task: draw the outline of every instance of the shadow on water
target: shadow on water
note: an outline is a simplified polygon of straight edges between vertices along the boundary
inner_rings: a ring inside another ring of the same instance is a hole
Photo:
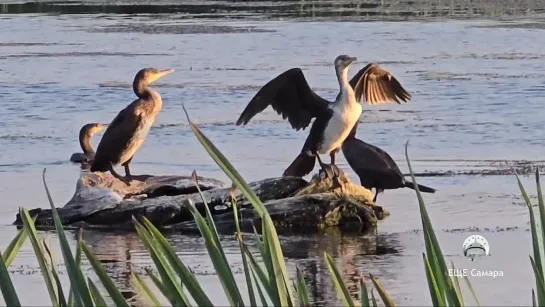
[[[190,2],[158,1],[153,4],[139,0],[127,1],[115,1],[104,3],[91,0],[87,1],[48,1],[0,4],[0,13],[13,14],[43,13],[48,14],[177,14],[183,13],[188,18],[225,18],[236,19],[263,16],[270,18],[324,18],[328,19],[351,18],[374,20],[405,20],[411,18],[433,18],[442,17],[463,18],[532,15],[545,12],[543,0],[533,0],[522,3],[514,0],[502,0],[471,2],[460,0],[445,1],[441,0],[400,0],[364,1],[350,0],[346,1],[326,0],[311,1],[307,0],[255,1],[210,1]]]

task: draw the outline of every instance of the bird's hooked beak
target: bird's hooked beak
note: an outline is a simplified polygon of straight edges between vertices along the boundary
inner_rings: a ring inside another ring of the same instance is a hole
[[[153,81],[155,81],[165,76],[166,75],[170,74],[174,72],[174,69],[164,69],[166,70],[161,70],[157,73],[155,75]]]
[[[174,72],[174,69],[170,69],[172,68],[168,69],[162,70],[158,73],[158,78],[160,78],[166,75],[170,74]]]
[[[349,57],[347,61],[347,64],[350,64],[356,61],[357,61],[357,57]]]

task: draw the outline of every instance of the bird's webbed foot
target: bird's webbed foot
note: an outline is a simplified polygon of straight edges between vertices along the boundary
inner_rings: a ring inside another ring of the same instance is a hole
[[[321,165],[322,168],[319,173],[321,173],[319,174],[325,173],[325,178],[327,178],[334,179],[339,177],[341,173],[341,171],[336,165],[332,164],[325,164]]]

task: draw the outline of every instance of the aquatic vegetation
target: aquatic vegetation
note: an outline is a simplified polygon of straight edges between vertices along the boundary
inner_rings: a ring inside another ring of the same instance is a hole
[[[232,193],[238,188],[252,204],[262,221],[261,235],[254,231],[259,253],[254,255],[244,241],[238,218],[236,201],[232,202],[236,235],[240,250],[248,295],[243,297],[241,289],[234,279],[234,275],[223,250],[213,218],[206,205],[204,217],[189,199],[185,204],[192,214],[204,241],[207,250],[230,306],[258,305],[310,306],[309,293],[301,270],[297,266],[295,279],[290,282],[283,253],[275,227],[265,206],[227,159],[188,117],[189,124],[193,132],[206,151],[233,182]],[[52,211],[62,253],[70,282],[70,289],[62,287],[56,267],[55,256],[49,242],[40,238],[34,224],[34,220],[26,209],[19,209],[24,226],[0,256],[0,288],[7,306],[22,306],[7,269],[24,243],[29,238],[39,264],[52,306],[104,306],[108,305],[125,306],[129,305],[92,251],[82,239],[81,230],[78,236],[75,254],[73,254],[47,186],[44,169],[43,182]],[[213,306],[211,298],[203,289],[193,273],[176,254],[174,249],[156,227],[146,218],[133,217],[133,222],[139,237],[153,260],[157,273],[146,270],[148,276],[159,291],[153,291],[140,275],[133,271],[132,276],[138,289],[138,293],[154,306],[161,306],[159,295],[163,296],[171,305],[182,306],[196,305],[201,306]],[[465,306],[460,284],[460,277],[449,277],[447,266],[414,176],[407,151],[407,141],[405,153],[412,179],[415,184],[425,239],[425,251],[423,258],[431,299],[434,306]],[[545,229],[538,230],[534,208],[517,174],[519,187],[529,209],[534,250],[530,260],[536,279],[536,289],[532,291],[533,306],[545,305],[545,285],[543,264]],[[369,274],[373,287],[369,292],[362,273],[359,280],[358,306],[376,306],[375,290],[385,306],[396,306],[375,277]],[[339,297],[345,306],[355,306],[356,302],[348,290],[331,256],[325,252],[324,258]],[[83,256],[87,258],[94,272],[108,295],[99,291],[97,285],[83,274],[80,264]],[[540,224],[545,226],[545,208],[540,185],[539,174],[536,170],[539,217]],[[468,279],[464,277],[475,303],[479,303]],[[197,175],[194,171],[193,178],[195,185],[199,189]]]

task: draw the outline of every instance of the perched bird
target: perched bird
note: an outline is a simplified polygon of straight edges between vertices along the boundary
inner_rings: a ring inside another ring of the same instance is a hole
[[[77,163],[81,163],[83,167],[94,159],[95,153],[94,149],[92,147],[90,140],[93,136],[109,126],[106,124],[94,123],[90,123],[85,125],[80,129],[79,136],[79,142],[82,149],[84,153],[73,153],[70,158],[70,162]]]
[[[113,176],[129,185],[132,180],[132,176],[130,172],[129,165],[135,153],[143,143],[157,115],[160,111],[162,107],[162,99],[158,92],[148,87],[149,84],[166,75],[173,73],[173,69],[160,70],[153,68],[146,68],[139,71],[136,75],[133,82],[133,89],[138,98],[118,113],[106,130],[97,148],[94,160],[90,169],[93,173],[97,171],[102,172],[110,171]],[[125,167],[125,177],[120,176],[115,170],[114,167],[120,164]]]
[[[361,97],[363,96],[366,102],[371,105],[389,102],[401,103],[410,100],[411,96],[401,85],[395,77],[375,63],[368,64],[353,78],[354,84],[348,81],[348,66],[357,59],[346,55],[339,55],[334,62],[335,69],[340,89],[335,101],[331,102],[319,96],[310,88],[300,68],[293,68],[281,74],[262,87],[246,107],[237,121],[236,125],[247,124],[256,114],[261,112],[270,105],[277,113],[290,122],[292,128],[297,130],[304,129],[309,125],[311,120],[315,118],[309,134],[299,155],[284,172],[283,176],[291,176],[302,177],[310,173],[314,168],[316,158],[328,176],[332,177],[338,175],[340,171],[335,165],[335,155],[340,149],[343,142],[355,124],[359,119],[362,112]],[[330,154],[331,160],[330,166],[323,163],[318,154]]]
[[[357,123],[343,143],[342,150],[346,160],[350,166],[360,178],[360,185],[370,190],[373,188],[375,189],[375,195],[373,201],[376,202],[378,194],[387,189],[396,189],[406,187],[415,190],[415,184],[410,181],[406,181],[398,166],[388,153],[376,146],[367,143],[356,138]],[[436,193],[435,189],[418,184],[419,191],[429,193]]]

